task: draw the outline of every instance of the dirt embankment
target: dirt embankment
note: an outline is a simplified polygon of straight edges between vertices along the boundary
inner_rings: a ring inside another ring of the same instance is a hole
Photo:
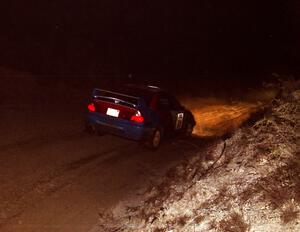
[[[274,100],[263,118],[251,125],[245,126],[235,132],[232,137],[225,140],[218,140],[205,150],[200,151],[196,155],[169,172],[161,184],[148,190],[139,198],[134,197],[125,202],[121,202],[110,214],[101,214],[99,221],[98,231],[224,231],[300,231],[300,159],[299,155],[300,105],[300,82],[283,82],[280,87],[280,97]]]
[[[179,98],[182,104],[193,113],[196,123],[193,133],[196,136],[203,138],[221,136],[238,128],[254,114],[263,110],[275,97],[278,93],[278,90],[273,86],[266,86],[259,89],[250,89],[245,92],[244,96],[241,96],[236,100],[228,98],[224,99],[212,97],[205,98],[181,96]]]

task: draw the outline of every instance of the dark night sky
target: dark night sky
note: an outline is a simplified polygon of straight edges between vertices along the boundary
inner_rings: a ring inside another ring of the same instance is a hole
[[[300,51],[298,27],[300,28],[299,19],[297,13],[300,9],[298,1],[282,0],[278,1],[200,0],[194,2],[180,1],[173,1],[165,2],[149,0],[133,0],[129,1],[115,0],[32,0],[22,1],[12,0],[3,7],[4,11],[1,30],[0,45],[2,50],[0,60],[3,65],[31,71],[36,73],[109,74],[122,75],[130,73],[145,75],[169,75],[180,74],[197,75],[205,73],[250,74],[268,71],[287,70],[294,71],[297,67],[297,58]]]

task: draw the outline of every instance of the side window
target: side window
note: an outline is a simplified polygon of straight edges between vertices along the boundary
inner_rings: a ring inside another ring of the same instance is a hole
[[[181,104],[179,102],[174,96],[171,96],[169,97],[170,99],[171,108],[174,110],[181,110],[182,108]]]
[[[170,110],[171,108],[171,104],[169,99],[165,96],[160,96],[158,99],[158,109],[161,110]]]

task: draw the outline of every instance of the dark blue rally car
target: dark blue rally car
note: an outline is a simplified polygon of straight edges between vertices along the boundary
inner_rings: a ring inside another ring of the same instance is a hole
[[[112,134],[138,141],[142,141],[152,148],[157,148],[160,144],[162,139],[166,136],[178,134],[186,136],[190,136],[196,123],[191,112],[186,109],[178,102],[176,98],[160,88],[153,86],[125,85],[112,90],[94,89],[92,93],[92,98],[91,102],[88,106],[88,112],[85,119],[86,124],[86,128],[89,132],[106,133]]]

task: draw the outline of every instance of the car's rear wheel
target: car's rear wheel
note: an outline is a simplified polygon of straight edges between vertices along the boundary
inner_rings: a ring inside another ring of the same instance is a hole
[[[193,128],[193,127],[192,123],[187,123],[184,133],[184,136],[188,138],[192,136]]]
[[[155,150],[156,149],[160,146],[162,139],[163,134],[162,129],[155,129],[152,135],[147,142],[146,145],[150,148]]]

